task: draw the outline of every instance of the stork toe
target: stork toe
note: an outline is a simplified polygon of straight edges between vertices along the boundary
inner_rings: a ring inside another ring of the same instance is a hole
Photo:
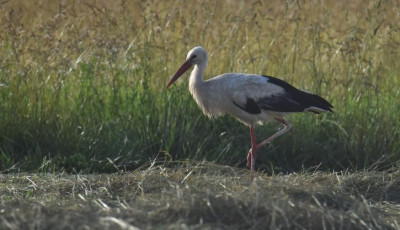
[[[249,170],[251,167],[251,159],[252,149],[250,149],[247,156],[247,162],[246,166]],[[255,153],[253,153],[254,161],[255,162],[257,158],[257,154]]]

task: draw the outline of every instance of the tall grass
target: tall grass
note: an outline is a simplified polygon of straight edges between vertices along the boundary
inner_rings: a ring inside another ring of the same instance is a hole
[[[267,3],[259,1],[181,1],[97,1],[51,1],[6,1],[0,7],[0,163],[0,171],[23,170],[107,172],[124,169],[134,169],[150,159],[178,160],[190,158],[243,166],[249,145],[248,129],[227,116],[210,122],[203,116],[187,90],[187,80],[182,79],[168,91],[163,90],[165,84],[184,59],[188,50],[195,45],[203,45],[210,52],[210,63],[206,73],[207,77],[227,72],[244,72],[266,74],[282,78],[300,88],[320,94],[334,104],[335,113],[318,116],[307,114],[290,116],[294,129],[260,152],[260,167],[282,171],[290,171],[315,165],[336,170],[367,167],[386,154],[391,161],[400,158],[399,86],[400,82],[400,39],[399,6],[397,2],[385,1],[323,1],[272,1]],[[259,140],[281,128],[274,123],[255,129]]]

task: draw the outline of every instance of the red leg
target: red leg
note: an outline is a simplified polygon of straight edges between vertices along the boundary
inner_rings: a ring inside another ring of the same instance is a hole
[[[284,134],[290,130],[292,126],[291,123],[285,120],[281,117],[276,118],[274,119],[280,122],[284,125],[284,128],[273,135],[266,139],[260,143],[256,145],[256,149],[259,149],[265,145],[269,143],[276,138]]]
[[[251,169],[252,165],[254,170],[254,165],[251,164],[251,156],[253,156],[254,163],[257,157],[256,150],[257,152],[257,146],[254,132],[254,128],[252,127],[250,127],[251,146],[251,149],[249,150],[247,158],[247,162],[246,167]]]
[[[250,178],[251,182],[253,181],[254,177],[255,162],[257,157],[256,153],[257,149],[257,146],[255,137],[254,133],[254,129],[251,125],[250,128],[250,132],[252,147],[249,151],[248,154],[247,159],[247,163],[246,167],[249,168],[250,168],[251,172],[250,173]]]
[[[280,122],[284,125],[284,128],[268,138],[256,145],[256,141],[254,133],[254,129],[251,125],[250,129],[250,133],[251,141],[252,146],[248,153],[247,158],[247,162],[246,167],[251,169],[251,182],[253,179],[253,174],[255,166],[255,161],[257,157],[256,151],[276,138],[282,135],[290,130],[292,126],[290,122],[288,122],[284,119],[281,117],[279,117],[274,119]]]

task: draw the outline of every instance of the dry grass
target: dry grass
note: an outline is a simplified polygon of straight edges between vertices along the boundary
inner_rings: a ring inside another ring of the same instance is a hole
[[[154,163],[130,173],[123,173],[96,175],[38,174],[17,174],[1,175],[1,180],[0,229],[165,229],[343,229],[399,229],[400,209],[400,169],[394,168],[382,172],[372,171],[364,171],[353,173],[305,172],[297,174],[267,176],[259,172],[255,183],[249,185],[249,175],[247,170],[207,163],[184,162],[171,164],[170,167]]]

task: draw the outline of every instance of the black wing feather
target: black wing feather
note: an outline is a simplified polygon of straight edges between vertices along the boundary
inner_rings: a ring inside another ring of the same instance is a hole
[[[247,112],[251,114],[257,114],[261,113],[261,110],[258,104],[253,99],[249,98],[247,98],[246,104],[243,105],[245,106],[240,106],[240,105],[233,101],[234,104],[238,107]]]
[[[284,92],[279,94],[271,95],[267,97],[261,98],[256,101],[248,97],[246,103],[242,106],[233,101],[236,106],[247,112],[251,114],[257,114],[261,113],[261,109],[263,110],[279,112],[302,112],[306,109],[312,107],[316,107],[325,110],[333,112],[332,110],[333,106],[327,101],[320,96],[297,89],[288,83],[280,79],[269,76],[263,76],[268,78],[268,82],[279,86],[283,88]],[[318,113],[318,112],[311,110],[311,112]]]
[[[284,93],[280,94],[273,95],[260,99],[256,102],[258,106],[262,109],[271,111],[284,112],[301,112],[310,107],[316,107],[325,110],[333,112],[332,110],[333,106],[327,101],[321,97],[317,95],[303,91],[297,89],[288,83],[280,79],[268,76],[263,76],[268,78],[270,83],[278,85],[284,89]]]

